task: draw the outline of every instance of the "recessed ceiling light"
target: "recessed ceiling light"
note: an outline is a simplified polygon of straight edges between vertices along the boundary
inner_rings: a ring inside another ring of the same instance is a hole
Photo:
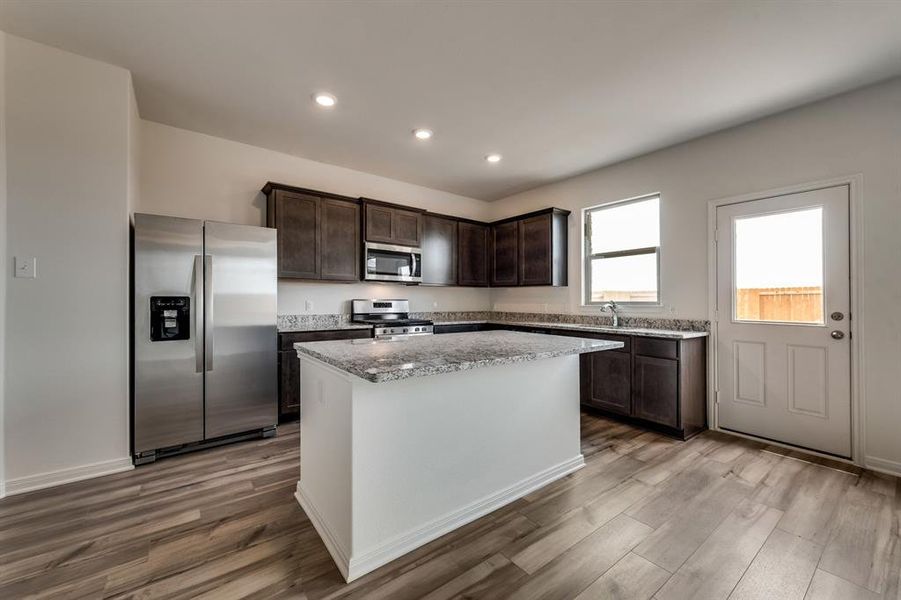
[[[490,163],[497,163],[501,161],[502,157],[500,154],[492,153],[494,154],[489,154],[485,156],[485,160]]]
[[[319,105],[323,107],[333,107],[337,101],[336,97],[328,93],[321,92],[313,95],[314,101]]]
[[[429,129],[422,128],[418,128],[413,131],[415,137],[420,140],[427,140],[433,137],[433,131]]]

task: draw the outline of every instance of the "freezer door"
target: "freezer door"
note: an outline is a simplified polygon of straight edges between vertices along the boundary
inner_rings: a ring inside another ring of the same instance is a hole
[[[203,221],[142,214],[134,214],[134,367],[133,452],[138,453],[202,440],[204,435],[202,354],[203,350],[202,314],[197,313],[202,297]]]
[[[273,426],[277,421],[277,340],[276,323],[277,299],[276,231],[272,229],[206,221],[205,226],[205,243],[207,270],[205,284],[207,292],[205,369],[206,393],[206,439]]]

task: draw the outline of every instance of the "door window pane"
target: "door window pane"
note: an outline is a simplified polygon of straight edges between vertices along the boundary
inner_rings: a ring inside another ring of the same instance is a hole
[[[590,265],[591,277],[590,302],[604,302],[612,300],[619,302],[657,302],[657,252],[653,253],[605,258],[593,258]]]
[[[735,263],[734,286],[734,315],[736,321],[755,321],[824,324],[823,271],[823,211],[821,207],[795,211],[748,217],[736,218],[734,222],[734,249]]]

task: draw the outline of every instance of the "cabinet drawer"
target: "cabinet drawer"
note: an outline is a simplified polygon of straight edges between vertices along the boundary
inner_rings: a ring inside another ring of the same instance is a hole
[[[634,341],[635,353],[639,355],[661,358],[674,359],[678,359],[678,340],[663,339],[657,338],[634,337]]]
[[[286,332],[279,334],[279,350],[293,350],[293,344],[303,342],[328,341],[336,340],[357,339],[372,337],[372,329],[365,329],[337,330],[332,331]]]

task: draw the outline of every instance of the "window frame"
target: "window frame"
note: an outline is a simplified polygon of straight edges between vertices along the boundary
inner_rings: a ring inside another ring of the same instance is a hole
[[[653,308],[662,306],[661,271],[661,244],[654,246],[602,252],[592,253],[591,248],[591,214],[607,209],[654,199],[658,199],[658,230],[660,223],[660,213],[659,209],[662,195],[658,192],[592,206],[584,208],[582,212],[583,220],[583,280],[582,307],[596,307],[604,305],[608,301],[592,301],[591,296],[592,289],[591,264],[594,259],[616,258],[630,256],[656,255],[655,267],[656,271],[657,299],[653,302],[631,301],[616,301],[618,305],[631,308]]]

